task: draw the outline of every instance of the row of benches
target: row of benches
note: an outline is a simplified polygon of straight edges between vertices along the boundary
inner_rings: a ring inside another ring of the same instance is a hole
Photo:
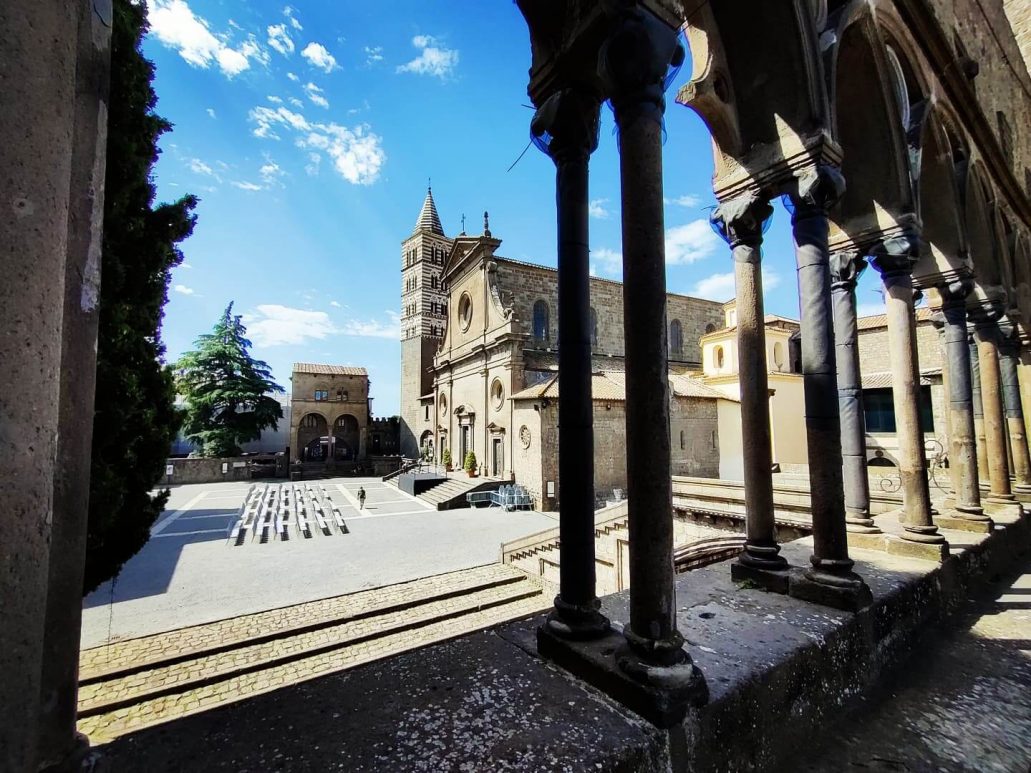
[[[250,532],[252,542],[258,536],[262,544],[278,536],[281,541],[289,539],[291,522],[295,524],[295,531],[306,538],[312,538],[309,514],[326,537],[333,533],[332,524],[336,525],[342,535],[350,533],[338,507],[322,485],[272,484],[253,484],[247,492],[237,518],[228,530],[227,541],[241,546]]]

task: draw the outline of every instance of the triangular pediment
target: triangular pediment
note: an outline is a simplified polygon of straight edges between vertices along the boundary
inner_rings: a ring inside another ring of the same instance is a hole
[[[479,265],[482,261],[491,259],[500,245],[502,240],[487,236],[475,236],[459,235],[455,239],[444,265],[442,276],[446,281],[451,281],[460,275],[471,265]]]

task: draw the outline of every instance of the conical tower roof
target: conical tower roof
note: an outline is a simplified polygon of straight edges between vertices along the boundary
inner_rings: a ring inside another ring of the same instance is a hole
[[[428,188],[424,202],[416,224],[415,231],[426,230],[442,236],[444,235],[443,229],[440,221],[432,194],[432,189]]]

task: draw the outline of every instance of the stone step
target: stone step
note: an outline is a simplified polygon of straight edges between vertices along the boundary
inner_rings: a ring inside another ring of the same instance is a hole
[[[496,606],[471,610],[462,616],[441,618],[420,626],[394,631],[374,639],[305,656],[267,668],[234,675],[228,678],[210,682],[79,719],[78,730],[86,734],[94,745],[104,743],[125,734],[187,715],[199,713],[217,706],[246,699],[256,695],[439,642],[459,637],[504,622],[532,616],[550,607],[550,599],[544,597],[539,588],[536,595]]]
[[[85,650],[80,655],[80,683],[85,685],[97,680],[198,657],[246,644],[253,644],[290,633],[296,634],[336,624],[346,619],[357,619],[423,604],[428,599],[444,599],[522,581],[525,575],[517,570],[497,564],[488,565],[422,578],[416,580],[261,612],[113,643]]]
[[[541,589],[527,579],[446,599],[431,598],[418,606],[357,619],[349,619],[337,625],[297,634],[287,633],[273,640],[224,650],[204,656],[81,686],[79,693],[79,717],[86,717],[168,694],[175,693],[234,675],[261,670],[328,651],[347,647],[446,619],[454,619],[470,613],[517,602],[541,595]]]

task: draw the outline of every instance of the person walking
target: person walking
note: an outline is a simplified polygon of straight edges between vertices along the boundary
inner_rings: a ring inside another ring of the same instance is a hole
[[[363,487],[360,487],[357,494],[359,500],[360,506],[360,510],[364,508],[366,497],[366,493]]]

